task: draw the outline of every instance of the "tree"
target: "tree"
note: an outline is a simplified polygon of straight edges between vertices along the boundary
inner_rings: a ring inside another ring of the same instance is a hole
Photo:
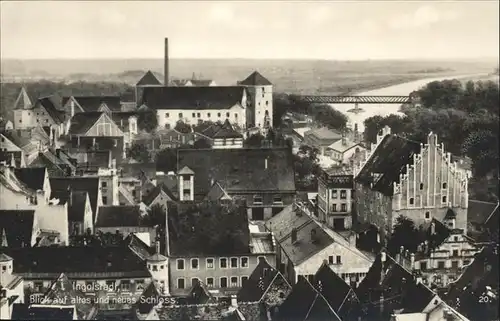
[[[311,162],[315,163],[319,162],[319,160],[318,156],[320,153],[319,149],[318,148],[307,145],[301,145],[299,148],[299,155],[307,157]]]
[[[331,129],[335,129],[340,130],[345,129],[347,125],[348,119],[344,114],[339,111],[334,109],[332,106],[323,104],[311,104],[308,108],[308,114],[312,115],[315,121]]]
[[[150,153],[146,145],[142,144],[133,144],[129,150],[129,156],[136,160],[137,161],[142,163],[146,163],[150,162]]]
[[[258,133],[251,135],[244,141],[244,146],[249,147],[261,147],[265,138],[262,134]]]
[[[205,138],[201,138],[195,141],[193,147],[196,149],[207,149],[212,148],[212,146],[210,142]]]
[[[138,128],[145,131],[149,133],[154,131],[157,128],[158,124],[157,114],[156,110],[148,108],[144,110],[141,110],[138,114],[138,118],[137,122],[138,124]]]
[[[181,133],[187,134],[192,132],[192,130],[191,126],[187,124],[180,120],[179,121],[178,120],[174,129],[180,132]]]
[[[485,129],[487,130],[478,130],[471,133],[464,142],[462,148],[463,152],[472,159],[475,165],[474,168],[474,176],[484,177],[492,172],[495,174],[495,170],[498,169],[498,161],[499,157],[498,144],[499,144],[498,135],[494,134],[491,130]]]
[[[398,253],[401,246],[402,246],[411,253],[415,253],[417,250],[417,248],[421,242],[421,236],[414,223],[411,219],[401,215],[396,218],[396,224],[394,225],[393,232],[390,237],[387,247],[391,255],[394,255]]]
[[[157,169],[160,171],[167,172],[174,171],[174,173],[177,169],[177,150],[175,149],[171,149],[167,148],[160,151],[156,154],[156,163]]]

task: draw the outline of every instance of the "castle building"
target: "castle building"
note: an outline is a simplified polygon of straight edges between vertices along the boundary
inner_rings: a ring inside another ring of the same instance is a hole
[[[451,154],[446,152],[443,144],[438,144],[437,135],[431,132],[428,136],[426,144],[411,141],[393,134],[387,125],[377,137],[377,143],[371,145],[371,150],[366,152],[364,161],[354,165],[354,174],[356,186],[355,202],[356,206],[354,216],[356,220],[362,223],[371,223],[378,227],[382,236],[390,234],[398,216],[402,215],[414,221],[416,227],[429,222],[434,218],[443,223],[449,208],[455,213],[454,228],[461,229],[467,234],[468,182],[469,177],[466,172],[458,167],[456,162],[451,162]]]

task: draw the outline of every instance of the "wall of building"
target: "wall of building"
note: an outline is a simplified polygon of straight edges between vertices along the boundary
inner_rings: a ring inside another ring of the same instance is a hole
[[[243,138],[230,138],[226,139],[217,139],[213,140],[213,146],[211,146],[215,149],[223,149],[242,148],[243,146]]]
[[[98,136],[117,137],[121,137],[124,135],[120,128],[115,124],[113,120],[111,120],[107,114],[103,113],[99,119],[85,134],[85,136]]]
[[[381,240],[385,239],[385,235],[389,235],[392,231],[393,218],[392,205],[392,201],[391,197],[373,191],[368,187],[358,183],[355,184],[356,191],[354,201],[355,205],[355,209],[353,212],[353,221],[358,221],[362,223],[371,223],[379,228],[381,235]]]
[[[318,180],[318,209],[320,221],[325,222],[330,228],[334,228],[334,223],[335,219],[344,219],[344,228],[349,229],[352,225],[352,219],[351,215],[353,199],[353,194],[351,189],[343,188],[328,188],[326,184],[322,180]],[[345,198],[340,198],[343,190],[345,193]],[[341,209],[343,204],[345,206],[345,210]]]
[[[52,230],[61,233],[59,237],[61,244],[68,246],[69,242],[69,230],[68,213],[67,204],[62,205],[38,205],[36,208],[35,215],[38,221],[40,229],[45,230]]]
[[[245,200],[248,206],[247,213],[250,220],[256,220],[254,216],[263,211],[264,221],[272,217],[281,211],[285,207],[293,203],[295,199],[295,193],[281,193],[273,193],[239,194],[229,193],[230,196]],[[257,203],[258,198],[255,197],[262,197],[262,203]],[[281,203],[277,202],[274,202],[275,198],[281,199]]]
[[[177,257],[171,257],[169,269],[170,273],[170,293],[174,295],[180,295],[185,294],[189,291],[191,284],[193,278],[198,278],[207,285],[207,278],[214,278],[214,284],[213,289],[220,289],[220,277],[227,277],[228,286],[227,290],[236,290],[241,288],[241,277],[249,277],[259,262],[259,256],[265,257],[268,263],[272,266],[276,266],[276,257],[274,253],[273,254],[269,254],[226,257],[228,264],[228,268],[220,268],[220,259],[223,257],[183,257],[184,261],[184,270],[177,270]],[[198,259],[199,268],[195,270],[191,268],[191,259],[194,258]],[[207,268],[206,259],[209,258],[214,258],[214,269]],[[182,277],[185,281],[185,288],[179,290],[177,280]],[[238,268],[231,268],[231,258],[238,258]],[[231,277],[238,277],[238,285],[235,287],[231,287]],[[241,267],[241,258],[248,258],[248,267],[244,268]]]
[[[219,121],[224,122],[227,118],[232,124],[236,124],[244,129],[246,125],[246,110],[239,104],[237,104],[228,109],[206,109],[202,110],[194,108],[192,109],[179,109],[157,110],[158,124],[158,128],[164,128],[168,124],[170,128],[174,128],[179,120],[182,120],[185,124],[196,125],[200,121],[208,121],[215,122]]]
[[[248,86],[247,88],[250,97],[251,119],[248,120],[248,128],[251,125],[262,128],[264,125],[264,119],[266,115],[266,110],[269,117],[272,127],[273,111],[273,85],[267,86]]]
[[[56,123],[54,121],[52,118],[43,107],[35,107],[37,108],[27,110],[23,109],[14,110],[14,125],[16,129],[22,129],[36,127],[37,125],[46,126],[50,126]]]
[[[466,230],[467,226],[468,189],[468,181],[464,176],[451,162],[451,156],[445,153],[442,145],[438,145],[436,134],[429,137],[428,143],[420,154],[414,157],[414,166],[408,166],[407,174],[396,188],[400,190],[400,195],[395,195],[393,208],[395,211],[396,216],[403,215],[413,220],[417,226],[434,218],[440,221],[444,219],[448,208],[452,208],[457,215],[456,220],[456,228],[458,228]]]

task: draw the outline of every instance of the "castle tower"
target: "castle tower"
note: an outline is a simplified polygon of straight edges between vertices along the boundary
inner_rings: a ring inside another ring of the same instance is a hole
[[[264,130],[272,127],[273,119],[273,86],[271,82],[256,71],[242,81],[238,82],[238,85],[246,87],[249,93],[247,111],[247,128],[256,127]]]
[[[156,240],[155,246],[156,244],[156,253],[150,256],[146,261],[148,269],[152,275],[153,281],[157,281],[161,285],[164,295],[169,295],[169,265],[168,258],[161,254],[160,253],[160,242]]]

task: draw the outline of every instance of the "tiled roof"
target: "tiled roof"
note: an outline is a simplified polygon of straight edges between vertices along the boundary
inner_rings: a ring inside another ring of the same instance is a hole
[[[353,317],[358,315],[361,311],[360,303],[352,288],[331,269],[328,265],[324,263],[315,274],[313,284],[317,291],[321,293],[329,304],[340,317],[344,320],[349,320],[354,319]]]
[[[77,103],[83,108],[84,112],[97,112],[102,103],[106,104],[110,111],[117,112],[121,111],[120,96],[73,96]],[[63,105],[71,98],[69,97],[63,97],[62,101]]]
[[[160,308],[155,308],[155,310],[159,320],[225,320],[223,315],[228,309],[227,305],[222,303],[216,303],[218,304],[194,305],[183,305],[167,306]]]
[[[111,118],[116,124],[123,132],[129,132],[129,120],[132,116],[137,118],[137,112],[114,112],[111,114]]]
[[[333,143],[329,146],[327,147],[333,150],[338,152],[343,153],[355,147],[360,144],[355,142],[348,139],[347,138],[345,144],[344,144],[342,139],[339,140]]]
[[[86,112],[82,113],[77,113],[71,118],[71,122],[68,134],[79,135],[77,134],[83,135],[96,123],[103,113],[101,112]]]
[[[373,184],[372,190],[380,192],[388,196],[393,196],[393,183],[399,181],[399,175],[405,172],[407,164],[412,164],[413,155],[420,152],[420,144],[392,134],[385,136],[371,156],[356,177],[356,181],[365,185]],[[372,174],[380,174],[378,178],[374,178]]]
[[[35,210],[0,210],[0,247],[2,241],[5,238],[7,242],[7,246],[13,248],[25,246],[31,246],[31,242],[35,217]]]
[[[253,73],[248,76],[245,80],[241,81],[237,84],[247,86],[265,86],[272,85],[272,83],[258,72],[254,71]]]
[[[60,104],[55,97],[49,97],[51,96],[47,97],[39,98],[35,105],[39,104],[44,107],[44,108],[54,121],[58,124],[62,123],[64,121],[65,117],[64,111],[60,110],[61,109]]]
[[[50,198],[56,198],[57,196],[61,197],[61,192],[65,192],[69,190],[70,186],[73,191],[83,191],[88,192],[89,197],[91,206],[93,213],[93,217],[94,219],[97,212],[97,200],[99,188],[99,178],[95,177],[54,177],[50,179],[51,189],[52,193]]]
[[[13,305],[12,316],[12,320],[73,320],[73,316],[75,311],[75,307],[67,306],[68,307],[45,305],[32,305],[27,303],[23,304],[17,303]]]
[[[206,195],[211,187],[211,180],[218,181],[221,185],[228,193],[250,191],[260,191],[264,192],[271,191],[295,191],[294,165],[291,151],[285,148],[263,149],[211,149],[189,150],[179,150],[177,168],[180,169],[186,166],[195,171],[194,190],[195,195]]]
[[[480,201],[478,200],[469,200],[468,202],[467,217],[467,221],[473,223],[480,224],[484,224],[486,220],[495,209],[498,205],[496,203]]]
[[[44,167],[38,167],[36,168],[17,168],[14,170],[15,174],[19,180],[29,188],[35,191],[40,190],[44,191],[44,184],[45,180],[46,168]]]
[[[259,302],[263,299],[265,294],[271,295],[273,300],[283,301],[292,289],[290,285],[279,271],[272,267],[265,259],[261,259],[259,263],[255,268],[250,276],[238,293],[237,296],[239,302]],[[279,302],[271,302],[275,304]]]
[[[5,262],[10,261],[13,259],[7,255],[3,253],[0,253],[0,262]]]
[[[7,130],[9,131],[3,131],[1,134],[3,135],[19,148],[24,149],[29,145],[32,144],[32,143],[29,138],[24,136],[25,135],[20,135],[21,131],[11,130]]]
[[[160,285],[155,281],[151,281],[148,285],[144,290],[140,297],[135,306],[140,314],[146,314],[150,312],[153,308],[153,307],[157,305],[155,302],[159,302],[159,298],[163,297]]]
[[[127,244],[130,249],[138,256],[143,260],[145,260],[149,257],[154,253],[154,250],[150,248],[150,247],[134,234],[132,233],[131,233],[124,239],[124,243]]]
[[[311,218],[299,209],[294,207],[293,205],[289,205],[283,209],[283,211],[279,213],[270,219],[265,223],[267,229],[271,231],[274,235],[277,241],[279,242],[284,239],[290,237],[291,232],[295,228],[297,229],[306,225],[311,222]]]
[[[313,321],[326,320],[341,320],[323,296],[311,285],[307,279],[300,275],[298,281],[293,287],[291,292],[281,306],[279,307],[277,320],[281,321],[296,320],[309,320]]]
[[[71,222],[84,222],[84,216],[87,198],[88,193],[85,191],[74,191],[67,194],[71,194],[71,201],[68,205],[68,220]]]
[[[51,304],[51,302],[65,302],[69,305],[75,305],[78,317],[81,320],[88,320],[97,314],[97,308],[93,302],[86,302],[84,293],[76,289],[75,288],[72,283],[64,273],[60,273],[62,274],[52,283],[50,287],[44,295],[43,304]]]
[[[187,297],[182,300],[184,304],[205,304],[216,303],[217,301],[211,294],[205,284],[198,279],[194,279],[194,283],[189,291]]]
[[[148,70],[141,79],[137,82],[136,86],[159,85],[161,85],[161,83],[156,77],[150,70]]]
[[[118,246],[116,247],[55,247],[11,248],[3,248],[2,250],[8,255],[14,258],[14,273],[21,274],[31,273],[34,274],[38,273],[57,274],[56,277],[61,273],[65,273],[69,278],[74,278],[76,273],[113,273],[116,277],[119,275],[123,277],[135,277],[139,278],[150,277],[146,264],[127,247]]]
[[[226,121],[222,124],[213,124],[210,126],[205,128],[201,131],[200,132],[201,134],[213,139],[218,138],[243,138],[243,135],[235,130],[227,118]]]
[[[211,189],[210,190],[207,194],[205,198],[206,200],[215,201],[226,200],[230,200],[232,199],[228,194],[222,187],[218,182],[214,182]]]
[[[148,107],[154,109],[170,109],[193,110],[216,109],[214,110],[228,109],[242,102],[243,95],[246,89],[237,86],[231,87],[222,87],[219,86],[215,87],[148,87],[144,88],[143,97],[142,102]]]
[[[160,183],[148,194],[144,197],[143,198],[143,203],[148,206],[156,199],[161,192],[163,192],[173,201],[177,201],[178,199],[166,185],[162,183]]]
[[[143,226],[147,227],[151,225],[147,217],[143,217],[139,206],[132,205],[134,206],[125,205],[125,206],[100,206],[95,224],[95,228],[104,227],[136,227]]]
[[[339,140],[343,137],[342,136],[341,134],[334,130],[329,129],[325,127],[315,129],[311,130],[304,133],[304,136],[312,135],[318,137],[319,139],[330,140]]]
[[[237,204],[221,204],[217,202],[205,202],[197,204],[185,202],[174,206],[170,206],[168,210],[168,222],[170,246],[171,255],[176,256],[203,255],[241,255],[250,253],[249,247],[250,241],[250,235],[248,225],[248,220],[245,206]]]

